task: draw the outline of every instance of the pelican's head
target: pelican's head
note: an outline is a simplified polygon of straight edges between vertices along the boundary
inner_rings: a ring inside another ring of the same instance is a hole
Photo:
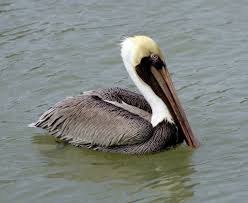
[[[136,85],[150,105],[152,109],[152,115],[151,122],[154,127],[164,120],[172,123],[176,123],[180,131],[184,134],[187,144],[192,147],[197,147],[198,143],[194,136],[186,117],[185,113],[181,105],[177,96],[167,68],[161,52],[160,48],[156,42],[152,39],[146,36],[133,36],[125,39],[121,44],[121,55],[125,66],[130,76]]]
[[[122,54],[126,54],[124,52],[127,50],[124,50],[126,43],[129,43],[129,49],[131,48],[132,50],[128,50],[132,52],[132,56],[130,59],[133,67],[136,67],[141,61],[144,57],[149,57],[151,54],[159,56],[161,59],[163,58],[160,48],[156,42],[152,39],[146,36],[133,36],[135,37],[126,38],[122,43]]]

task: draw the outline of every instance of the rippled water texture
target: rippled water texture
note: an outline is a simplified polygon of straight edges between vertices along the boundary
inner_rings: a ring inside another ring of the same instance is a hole
[[[22,203],[33,202],[37,203],[52,202],[59,203],[80,202],[105,203],[128,202],[224,202],[247,202],[248,194],[248,143],[247,138],[248,124],[248,73],[247,69],[248,55],[248,28],[247,24],[248,14],[248,6],[247,1],[215,0],[205,1],[194,0],[184,1],[130,1],[84,1],[74,0],[70,1],[40,0],[0,0],[0,198],[1,202]],[[136,90],[123,67],[119,52],[119,45],[121,38],[134,34],[146,34],[157,40],[166,56],[167,64],[193,129],[203,144],[198,150],[192,151],[183,146],[171,151],[145,156],[132,156],[101,153],[56,143],[53,138],[36,129],[27,128],[27,125],[38,118],[39,114],[57,101],[67,96],[78,94],[82,91],[100,87],[118,86]]]

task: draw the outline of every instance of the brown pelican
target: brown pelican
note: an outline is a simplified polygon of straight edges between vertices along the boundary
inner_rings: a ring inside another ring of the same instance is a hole
[[[85,92],[80,95],[72,97],[68,97],[56,104],[44,113],[33,126],[45,129],[52,135],[76,146],[85,147],[97,150],[109,152],[117,152],[133,154],[140,154],[158,152],[181,143],[185,140],[189,146],[195,148],[199,146],[198,140],[194,137],[182,107],[177,96],[172,82],[161,52],[157,43],[147,36],[133,36],[125,39],[121,44],[121,55],[125,66],[130,76],[142,95],[120,88],[115,88],[101,89]]]

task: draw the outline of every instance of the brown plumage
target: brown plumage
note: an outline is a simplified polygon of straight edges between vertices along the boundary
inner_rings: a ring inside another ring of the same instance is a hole
[[[47,130],[52,135],[76,146],[91,148],[97,150],[113,152],[119,152],[137,154],[156,152],[163,150],[169,147],[183,142],[183,137],[178,135],[176,126],[170,124],[164,121],[154,128],[152,127],[151,123],[147,120],[151,112],[150,105],[144,100],[143,96],[121,88],[111,88],[107,89],[101,89],[84,93],[74,97],[69,97],[61,101],[56,104],[43,114],[40,118],[34,125]],[[146,112],[145,118],[129,111],[142,112]],[[132,110],[128,111],[124,108],[132,108]],[[117,102],[120,106],[116,106]]]

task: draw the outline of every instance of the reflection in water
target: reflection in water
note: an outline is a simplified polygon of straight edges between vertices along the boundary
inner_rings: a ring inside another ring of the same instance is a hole
[[[132,197],[131,202],[141,200],[147,200],[159,202],[164,202],[166,200],[177,202],[187,199],[193,196],[192,187],[194,186],[190,181],[190,176],[194,171],[190,162],[191,152],[184,147],[180,147],[174,150],[164,152],[150,155],[140,156],[134,156],[119,154],[113,154],[93,151],[88,149],[78,148],[61,143],[56,143],[52,136],[41,134],[36,134],[33,138],[33,142],[41,154],[46,159],[48,171],[47,174],[48,178],[56,178],[76,181],[85,184],[89,183],[93,184],[107,183],[110,192],[117,187],[121,190],[125,191],[129,197]]]

